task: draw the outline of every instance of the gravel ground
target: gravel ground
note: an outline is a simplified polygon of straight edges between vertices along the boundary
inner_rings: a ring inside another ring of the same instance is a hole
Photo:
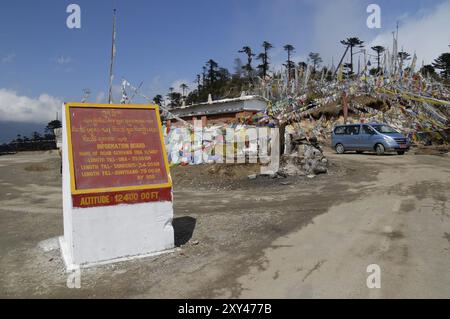
[[[173,168],[174,190],[174,222],[176,249],[174,253],[82,270],[81,289],[69,289],[66,285],[67,278],[56,240],[63,232],[59,167],[59,158],[56,152],[33,152],[0,157],[0,297],[75,298],[179,298],[238,297],[310,298],[333,297],[355,298],[408,297],[450,297],[450,276],[447,270],[450,262],[450,162],[447,155],[378,156],[349,154],[339,156],[327,152],[330,162],[330,174],[314,177],[290,177],[286,179],[246,178],[260,169],[257,165],[210,165]],[[375,291],[365,288],[366,266],[378,262],[383,268],[383,288]]]

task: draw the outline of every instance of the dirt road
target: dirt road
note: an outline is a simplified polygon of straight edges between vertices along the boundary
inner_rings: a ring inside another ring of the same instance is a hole
[[[0,297],[44,297],[181,298],[230,297],[309,298],[338,297],[349,298],[450,297],[450,161],[448,156],[414,155],[401,156],[343,155],[327,154],[332,164],[331,174],[309,179],[305,177],[271,180],[248,180],[247,176],[258,167],[180,167],[173,170],[175,189],[175,215],[174,224],[177,248],[173,254],[82,270],[81,289],[69,289],[66,285],[67,278],[55,239],[63,234],[58,156],[54,153],[23,153],[0,158]],[[381,267],[381,289],[368,289],[366,267],[375,263]]]

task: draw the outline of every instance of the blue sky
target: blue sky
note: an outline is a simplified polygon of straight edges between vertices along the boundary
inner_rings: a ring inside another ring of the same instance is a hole
[[[433,28],[444,27],[432,48],[422,54],[426,60],[445,49],[450,42],[450,23],[445,26],[432,24],[435,15],[447,16],[450,21],[450,0],[411,0],[407,1],[351,0],[234,0],[208,1],[204,0],[174,1],[115,0],[118,12],[117,55],[115,71],[115,85],[119,86],[122,75],[135,84],[144,81],[143,90],[147,95],[166,94],[169,87],[184,81],[192,82],[208,59],[212,58],[232,71],[234,58],[240,55],[236,52],[244,45],[248,45],[258,51],[263,40],[271,41],[277,47],[272,51],[274,65],[280,65],[285,58],[282,46],[288,42],[296,47],[295,59],[300,62],[311,50],[321,53],[325,64],[330,63],[332,55],[337,60],[343,52],[338,40],[355,34],[370,43],[375,39],[388,39],[398,20],[405,27],[404,34],[407,40],[408,25],[418,24],[420,29],[422,19],[429,24],[425,33],[436,33]],[[14,101],[22,99],[21,105],[30,104],[29,114],[39,111],[48,103],[81,100],[83,87],[92,90],[91,101],[102,100],[108,90],[108,67],[111,43],[112,0],[44,0],[40,1],[2,0],[0,14],[0,121],[45,122],[46,118],[20,115],[20,107],[13,108]],[[382,9],[382,29],[368,29],[366,25],[366,6],[371,3],[378,3]],[[82,26],[80,30],[66,28],[66,7],[71,3],[80,4]],[[405,44],[407,51],[424,50],[418,39]],[[2,98],[2,94],[9,94],[7,98]]]

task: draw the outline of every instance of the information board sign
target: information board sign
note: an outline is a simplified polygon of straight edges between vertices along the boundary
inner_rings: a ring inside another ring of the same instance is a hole
[[[65,107],[68,132],[68,138],[71,190],[73,207],[83,208],[124,204],[133,204],[145,202],[172,201],[172,183],[164,143],[158,107],[151,105],[67,103]]]

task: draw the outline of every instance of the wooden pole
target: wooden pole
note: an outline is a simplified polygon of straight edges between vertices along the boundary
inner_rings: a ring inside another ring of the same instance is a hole
[[[348,112],[348,97],[346,92],[344,91],[342,95],[343,112],[344,118],[344,124],[347,124]]]
[[[348,51],[349,47],[350,46],[347,46],[345,51],[337,67],[333,76],[334,77],[336,76],[337,72],[339,69]]]
[[[113,69],[114,61],[116,50],[115,42],[116,36],[116,9],[113,9],[113,25],[112,40],[111,57],[109,75],[110,75],[109,88],[109,98],[108,100],[110,105],[113,101],[112,94],[113,72]]]

